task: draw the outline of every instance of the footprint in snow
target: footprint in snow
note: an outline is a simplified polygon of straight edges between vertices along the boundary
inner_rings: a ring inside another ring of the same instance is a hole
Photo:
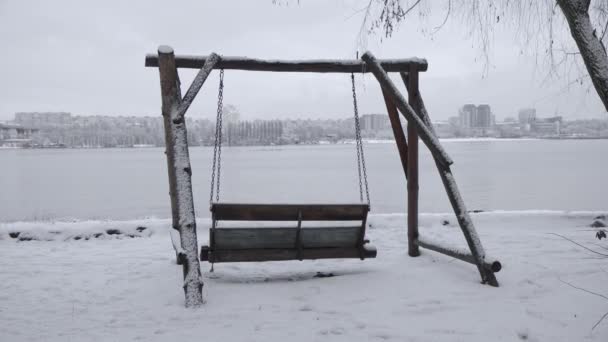
[[[319,335],[323,335],[326,336],[331,334],[332,335],[342,335],[346,332],[344,328],[340,327],[336,327],[329,329],[325,329],[318,332]]]
[[[292,300],[297,301],[305,301],[307,298],[303,296],[299,295],[297,296],[295,296],[291,298]]]
[[[379,334],[373,335],[373,337],[378,339],[385,340],[391,339],[391,336],[387,334],[383,333]]]
[[[357,322],[355,326],[357,329],[361,330],[366,328],[368,326],[365,323],[361,322]]]

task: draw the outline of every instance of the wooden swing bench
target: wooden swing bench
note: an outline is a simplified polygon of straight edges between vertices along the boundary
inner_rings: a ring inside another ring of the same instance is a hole
[[[286,260],[305,260],[335,258],[376,258],[377,252],[365,238],[366,221],[369,208],[369,204],[257,204],[211,203],[212,225],[210,232],[209,246],[202,246],[200,259],[211,263],[275,261]],[[269,227],[218,227],[218,221],[271,221],[278,222],[295,221],[298,225],[290,227],[277,226]],[[307,221],[327,222],[332,221],[356,221],[356,225],[342,226],[302,226]]]

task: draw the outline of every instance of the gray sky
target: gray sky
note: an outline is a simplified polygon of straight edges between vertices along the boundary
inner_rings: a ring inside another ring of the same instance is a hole
[[[489,75],[484,76],[475,42],[468,39],[468,30],[457,20],[452,20],[432,39],[422,34],[415,15],[409,24],[402,24],[392,38],[380,42],[380,35],[369,36],[364,47],[356,40],[364,13],[358,12],[368,1],[333,1],[311,0],[292,1],[291,6],[275,6],[271,0],[187,1],[63,1],[22,1],[0,0],[0,39],[3,43],[0,71],[0,120],[11,119],[15,111],[68,111],[78,115],[160,115],[160,93],[157,69],[144,68],[144,54],[154,52],[159,44],[171,45],[178,54],[218,54],[281,59],[353,58],[358,47],[370,49],[378,58],[423,57],[429,61],[429,71],[421,76],[420,85],[432,119],[442,120],[455,114],[464,103],[488,103],[499,119],[515,115],[520,107],[535,106],[539,116],[560,115],[571,118],[607,117],[593,89],[586,84],[566,86],[570,82],[566,77],[542,83],[546,72],[535,65],[534,57],[524,54],[511,32],[495,32]],[[343,74],[264,73],[227,70],[225,77],[224,103],[236,105],[243,118],[344,117],[352,113],[349,77]],[[360,112],[384,112],[380,89],[371,76],[358,76]],[[218,80],[216,72],[208,80],[188,114],[195,118],[212,117],[215,110]],[[180,71],[184,92],[197,71]],[[431,28],[441,22],[443,12],[438,12],[429,19]]]

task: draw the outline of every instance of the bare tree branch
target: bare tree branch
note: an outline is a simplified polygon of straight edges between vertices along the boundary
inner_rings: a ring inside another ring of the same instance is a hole
[[[571,287],[585,292],[608,300],[608,296],[591,291],[580,287],[578,287],[570,283],[565,281],[559,277],[558,276],[558,280],[563,283],[568,285]]]
[[[351,14],[346,17],[346,20],[350,19],[356,15],[362,12],[369,12],[369,10],[371,7],[372,1],[374,0],[370,0],[368,4],[365,6],[357,10],[356,10]],[[365,23],[365,22],[367,15],[366,15],[362,24],[366,24]],[[361,25],[363,26],[365,25]]]
[[[366,32],[367,21],[370,15],[370,11],[372,6],[373,0],[369,0],[369,2],[365,10],[365,14],[361,25],[357,36],[357,45],[362,45],[364,35]]]
[[[607,316],[608,318],[608,312],[606,312],[594,325],[592,328],[593,331]]]
[[[608,257],[608,254],[604,254],[591,249],[564,236],[556,233],[547,233],[549,234],[558,236],[572,243],[589,251],[602,256],[604,257]]]
[[[601,45],[603,48],[605,53],[607,53],[606,47],[603,41],[604,38],[607,30],[608,30],[608,20],[607,20],[600,38],[599,38]]]
[[[563,280],[559,277],[557,277],[559,281],[571,287],[584,292],[600,297],[604,299],[608,300],[608,297],[604,295],[576,286],[570,283]],[[591,330],[593,331],[607,316],[608,318],[608,312],[606,312],[593,326]]]
[[[608,30],[608,21],[607,21],[605,26],[604,27],[602,34],[600,38],[600,39],[602,42],[604,38],[607,30]]]
[[[417,6],[421,1],[422,0],[417,0],[414,4],[409,7],[403,14],[403,16],[405,16]]]
[[[452,4],[452,0],[448,0],[448,9],[444,18],[443,22],[438,26],[434,28],[433,34],[437,32],[446,24],[449,17],[451,13]]]
[[[593,245],[596,245],[594,246],[599,247],[603,249],[608,250],[608,247],[604,246],[601,245],[597,243],[593,243]]]

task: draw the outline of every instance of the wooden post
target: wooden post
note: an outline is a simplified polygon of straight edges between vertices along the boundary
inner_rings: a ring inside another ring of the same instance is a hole
[[[178,120],[177,115],[181,100],[180,83],[175,62],[173,49],[167,46],[160,46],[158,49],[163,121],[164,121],[166,151],[171,202],[173,229],[179,230],[181,250],[175,252],[183,265],[185,303],[186,307],[194,307],[203,304],[202,291],[203,284],[197,252],[197,241],[195,216],[191,183],[191,169],[188,150],[186,121],[182,119]]]
[[[395,105],[383,89],[382,91],[383,95],[388,114],[395,140],[398,150],[404,173],[407,180],[407,163],[408,147],[397,109]]]
[[[416,103],[412,104],[416,110],[422,120],[426,125],[433,137],[438,137],[431,122],[430,117],[426,111],[422,97],[421,98],[419,87],[418,88],[417,94],[415,97]],[[409,74],[401,71],[400,75],[408,91],[408,96],[410,89],[409,78]]]
[[[175,230],[179,225],[179,218],[176,192],[176,180],[175,171],[173,167],[175,156],[172,143],[171,116],[171,109],[178,106],[181,100],[181,93],[179,79],[175,65],[173,56],[173,50],[167,46],[159,46],[159,70],[161,90],[161,101],[165,138],[165,153],[167,161],[167,166],[169,182],[169,193],[171,202],[172,220],[172,226]]]
[[[419,247],[415,242],[418,238],[418,193],[419,189],[418,178],[418,136],[416,127],[409,121],[407,126],[408,140],[408,152],[407,156],[408,176],[407,180],[408,200],[408,210],[407,214],[408,228],[408,254],[412,257],[420,256]],[[409,85],[410,89],[418,89],[418,72],[414,70],[410,72]],[[411,105],[415,112],[417,112],[416,103],[416,92],[410,92],[408,101]]]
[[[493,269],[488,267],[485,258],[485,252],[472,221],[461,196],[454,177],[449,166],[440,163],[436,156],[433,154],[439,174],[456,217],[472,255],[472,258],[478,269],[482,279],[482,283],[486,283],[492,286],[499,286],[498,282],[495,276]],[[416,93],[415,102],[411,104],[416,106],[418,114],[433,136],[436,138],[436,134],[433,128],[422,98],[419,89],[411,87],[412,72],[409,75],[401,74],[409,94]]]

